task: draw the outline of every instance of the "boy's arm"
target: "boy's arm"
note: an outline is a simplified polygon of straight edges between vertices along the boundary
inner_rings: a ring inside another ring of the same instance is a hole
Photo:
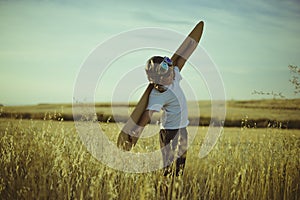
[[[197,46],[198,43],[194,40],[193,39],[188,37],[189,38],[186,38],[182,45],[180,47],[177,51],[172,57],[171,60],[173,61],[173,65],[178,67],[180,71],[184,66],[186,61],[190,56],[193,52]]]
[[[171,59],[173,61],[173,65],[178,67],[180,71],[183,67],[186,61],[191,55],[197,46],[201,38],[203,32],[204,22],[202,21],[200,21],[194,28],[186,38],[174,54]]]
[[[152,116],[155,111],[153,110],[145,110],[141,118],[138,123],[138,125],[144,127],[149,123],[150,123],[151,119]]]
[[[140,119],[138,123],[137,124],[136,128],[133,130],[133,134],[137,136],[139,136],[142,132],[145,126],[149,123],[150,123],[151,119],[152,116],[155,111],[153,110],[145,110]]]

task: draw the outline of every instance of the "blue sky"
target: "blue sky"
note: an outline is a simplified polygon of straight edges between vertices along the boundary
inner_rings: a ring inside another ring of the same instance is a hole
[[[0,1],[0,103],[6,105],[47,103],[72,102],[74,84],[82,64],[94,48],[108,39],[123,32],[144,27],[158,27],[173,30],[186,36],[199,20],[205,21],[205,30],[200,44],[217,66],[223,79],[227,99],[246,99],[269,98],[271,96],[252,95],[253,90],[269,92],[282,92],[287,98],[295,98],[292,85],[289,83],[290,73],[288,69],[289,64],[300,66],[300,2],[295,0],[279,1],[253,1],[249,0],[239,1],[190,1],[142,1],[134,0],[130,1],[113,0],[109,1],[91,1],[87,2],[75,1]],[[109,93],[102,92],[96,96],[96,101],[109,101]],[[209,99],[209,95],[205,90],[199,99]],[[187,69],[183,74],[185,78],[193,76]],[[137,59],[143,64],[148,59],[141,56]],[[117,77],[111,77],[104,83],[108,85]],[[138,97],[132,97],[132,101]]]

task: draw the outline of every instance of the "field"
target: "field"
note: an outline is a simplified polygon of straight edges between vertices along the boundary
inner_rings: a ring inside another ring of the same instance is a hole
[[[187,163],[184,176],[174,180],[162,177],[160,171],[138,174],[132,174],[114,170],[106,166],[92,157],[80,141],[71,122],[16,120],[9,121],[1,119],[1,154],[0,169],[1,173],[0,186],[0,195],[1,199],[110,199],[161,199],[175,197],[179,199],[300,199],[300,157],[300,134],[299,130],[232,128],[226,128],[217,145],[209,155],[201,160],[198,156],[199,148],[207,128],[201,128],[188,152]],[[102,124],[110,134],[111,139],[116,139],[116,124]],[[157,142],[147,143],[141,142],[135,147],[135,151],[144,148],[146,144],[151,147],[158,148],[158,137]]]
[[[73,122],[55,118],[42,120],[36,119],[17,119],[11,118],[0,118],[0,149],[1,153],[0,166],[0,199],[300,199],[300,130],[274,127],[256,128],[241,122],[239,127],[225,127],[223,132],[217,144],[210,154],[202,159],[198,157],[200,147],[207,131],[207,126],[192,126],[188,127],[189,132],[197,131],[196,137],[188,150],[187,165],[183,176],[175,178],[163,177],[160,170],[147,173],[127,173],[110,168],[93,157],[82,143],[78,136]],[[245,122],[244,115],[260,118],[270,116],[274,119],[279,120],[279,115],[284,121],[290,117],[297,121],[298,106],[290,104],[288,109],[281,104],[281,109],[265,106],[270,104],[262,105],[270,114],[258,112],[252,108],[247,108],[245,102],[240,102],[243,106],[236,112],[229,110],[237,115],[236,117]],[[158,134],[150,138],[141,139],[132,152],[144,152],[148,150],[159,149]],[[116,142],[120,124],[100,122],[99,125],[112,142]],[[150,125],[148,129],[157,129],[157,125]],[[50,111],[43,110],[44,116],[49,115]],[[290,110],[289,116],[283,114],[285,110]],[[239,101],[233,104],[238,105]],[[233,118],[233,114],[228,116]]]
[[[300,119],[299,115],[300,109],[300,99],[271,99],[267,100],[235,101],[226,101],[226,117],[225,126],[236,127],[241,127],[243,122],[247,122],[247,126],[252,127],[264,128],[272,126],[273,127],[277,127],[293,129],[300,129]],[[38,104],[40,105],[18,106],[8,106],[0,107],[0,118],[23,119],[56,119],[58,120],[62,118],[66,121],[73,121],[72,110],[72,104]],[[105,104],[103,103],[99,104],[95,104],[95,110],[97,114],[98,121],[105,122],[108,120],[111,122],[117,121],[118,122],[126,122],[136,103],[123,104],[125,103],[114,103],[112,107],[110,103]],[[190,124],[194,125],[206,126],[210,124],[211,101],[200,101],[198,102],[188,102]],[[199,112],[196,110],[200,110],[200,124],[199,121]],[[115,117],[119,118],[115,121]],[[158,119],[156,118],[154,122]]]

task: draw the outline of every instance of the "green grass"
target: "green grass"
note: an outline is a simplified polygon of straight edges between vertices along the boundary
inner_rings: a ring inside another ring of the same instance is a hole
[[[176,179],[164,178],[159,171],[140,174],[132,174],[112,169],[93,158],[79,139],[73,123],[64,121],[20,120],[0,119],[0,150],[1,154],[0,165],[0,199],[176,199],[300,199],[300,187],[299,183],[300,177],[300,130],[274,129],[275,128],[262,129],[241,127],[237,128],[225,128],[216,146],[208,156],[202,159],[198,157],[199,149],[207,130],[207,127],[199,127],[196,137],[188,151],[187,163],[184,175]],[[133,151],[138,152],[147,149],[158,149],[158,134],[148,139],[140,140]],[[100,123],[101,126],[109,138],[115,143],[118,132],[118,124],[110,123]],[[188,127],[191,133],[196,127]],[[155,129],[155,125],[148,128]]]

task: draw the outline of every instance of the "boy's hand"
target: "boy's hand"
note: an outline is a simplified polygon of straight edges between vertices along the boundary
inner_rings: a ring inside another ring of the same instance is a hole
[[[154,111],[152,110],[145,110],[143,114],[138,123],[139,124],[136,124],[135,128],[131,131],[131,135],[137,137],[139,137],[141,134],[145,126],[151,121],[151,117],[152,117]]]
[[[138,126],[132,131],[131,135],[137,137],[139,137],[141,134],[144,128],[145,127],[139,126]]]

